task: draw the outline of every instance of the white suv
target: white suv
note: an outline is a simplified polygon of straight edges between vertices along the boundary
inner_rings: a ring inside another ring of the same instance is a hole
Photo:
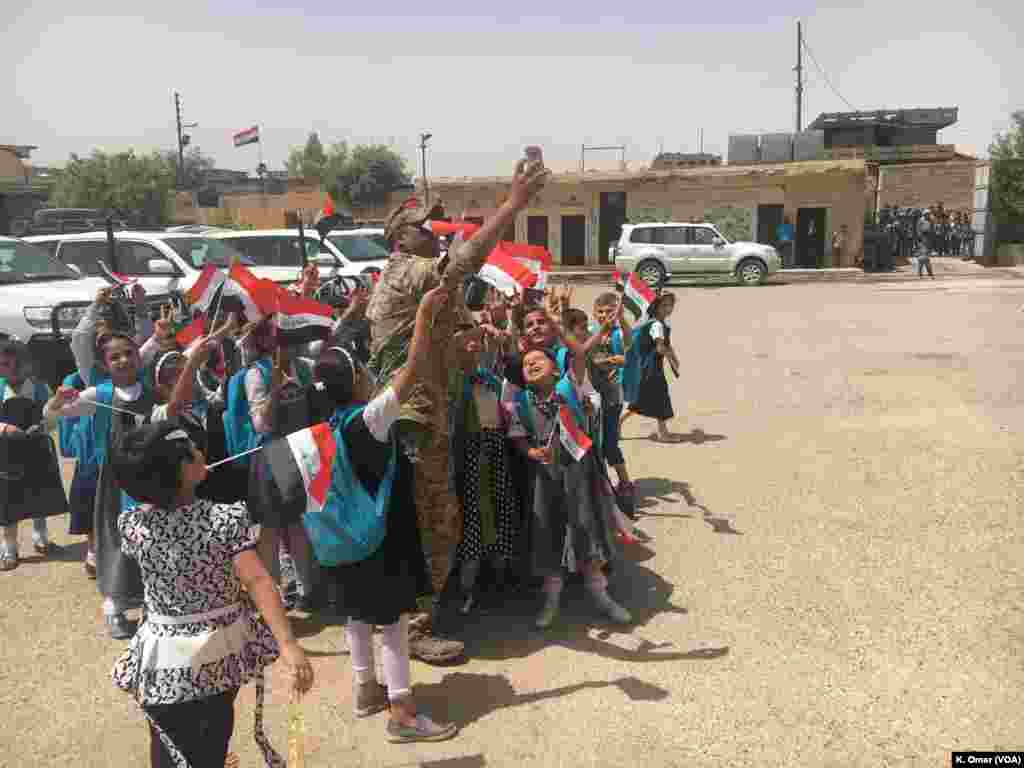
[[[74,361],[68,343],[71,333],[100,289],[109,285],[105,278],[83,277],[79,272],[64,265],[43,249],[19,239],[0,236],[0,335],[15,338],[27,344],[43,378],[52,385],[58,384],[63,377],[74,369]]]
[[[711,223],[645,223],[623,225],[620,240],[610,248],[610,256],[617,269],[624,273],[635,271],[652,287],[662,286],[670,275],[696,278],[731,276],[744,285],[758,285],[781,268],[781,260],[777,251],[772,246],[749,242],[731,242]]]
[[[317,231],[310,229],[305,234],[306,256],[318,264],[322,278],[340,275],[353,277],[366,273],[382,270],[388,257],[388,249],[374,238],[383,239],[383,233],[377,234],[378,230],[347,230],[330,232],[322,245]],[[285,267],[295,274],[302,262],[297,229],[272,229],[268,230],[228,231],[207,232],[206,236],[224,243],[250,259],[257,268]]]

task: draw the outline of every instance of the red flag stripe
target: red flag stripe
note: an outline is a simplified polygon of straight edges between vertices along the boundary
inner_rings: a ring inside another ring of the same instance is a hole
[[[185,299],[188,304],[203,309],[207,307],[219,287],[226,279],[223,273],[218,271],[214,265],[208,263],[203,269],[194,285],[185,293]]]
[[[578,427],[574,416],[569,406],[564,405],[559,408],[560,436],[562,444],[577,462],[590,450],[592,444],[590,438]]]
[[[199,316],[191,323],[176,334],[175,339],[179,346],[186,348],[194,341],[205,333],[205,317]]]

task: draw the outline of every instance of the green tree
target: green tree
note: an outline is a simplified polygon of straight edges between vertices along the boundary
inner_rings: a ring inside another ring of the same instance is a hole
[[[387,201],[392,191],[401,186],[410,184],[411,180],[403,158],[385,145],[356,145],[341,166],[340,171],[334,179],[326,184],[328,190],[334,199],[350,206],[362,206],[379,204]]]
[[[290,176],[295,177],[315,179],[322,182],[326,168],[328,158],[317,132],[311,132],[303,147],[293,147],[286,162],[286,167]]]
[[[992,212],[996,221],[1005,224],[1015,224],[1024,223],[1024,109],[1012,113],[1013,127],[1008,131],[997,136],[989,149],[991,161],[991,175],[990,200]]]
[[[132,151],[110,154],[97,150],[85,159],[73,154],[53,188],[50,199],[56,207],[73,207],[113,209],[140,216],[148,223],[158,225],[167,223],[175,182],[175,166],[158,152],[138,156]]]
[[[204,185],[207,175],[215,168],[215,162],[213,158],[203,153],[199,147],[191,147],[184,154],[184,177],[182,181],[182,188],[190,190],[198,189]],[[177,171],[178,155],[175,150],[168,150],[163,153],[164,161]]]

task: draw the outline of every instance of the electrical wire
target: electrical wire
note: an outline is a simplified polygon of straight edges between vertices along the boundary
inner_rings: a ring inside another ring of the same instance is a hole
[[[818,62],[805,40],[801,42],[805,51],[811,59],[822,78],[835,95],[852,111],[857,111],[855,107],[840,93],[832,83],[828,76]]]

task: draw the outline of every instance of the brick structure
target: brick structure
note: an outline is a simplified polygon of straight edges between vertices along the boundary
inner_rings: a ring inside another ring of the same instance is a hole
[[[901,207],[924,208],[940,203],[948,210],[971,210],[973,206],[976,160],[963,158],[946,162],[894,165],[883,165],[879,167],[879,207],[894,206]]]

